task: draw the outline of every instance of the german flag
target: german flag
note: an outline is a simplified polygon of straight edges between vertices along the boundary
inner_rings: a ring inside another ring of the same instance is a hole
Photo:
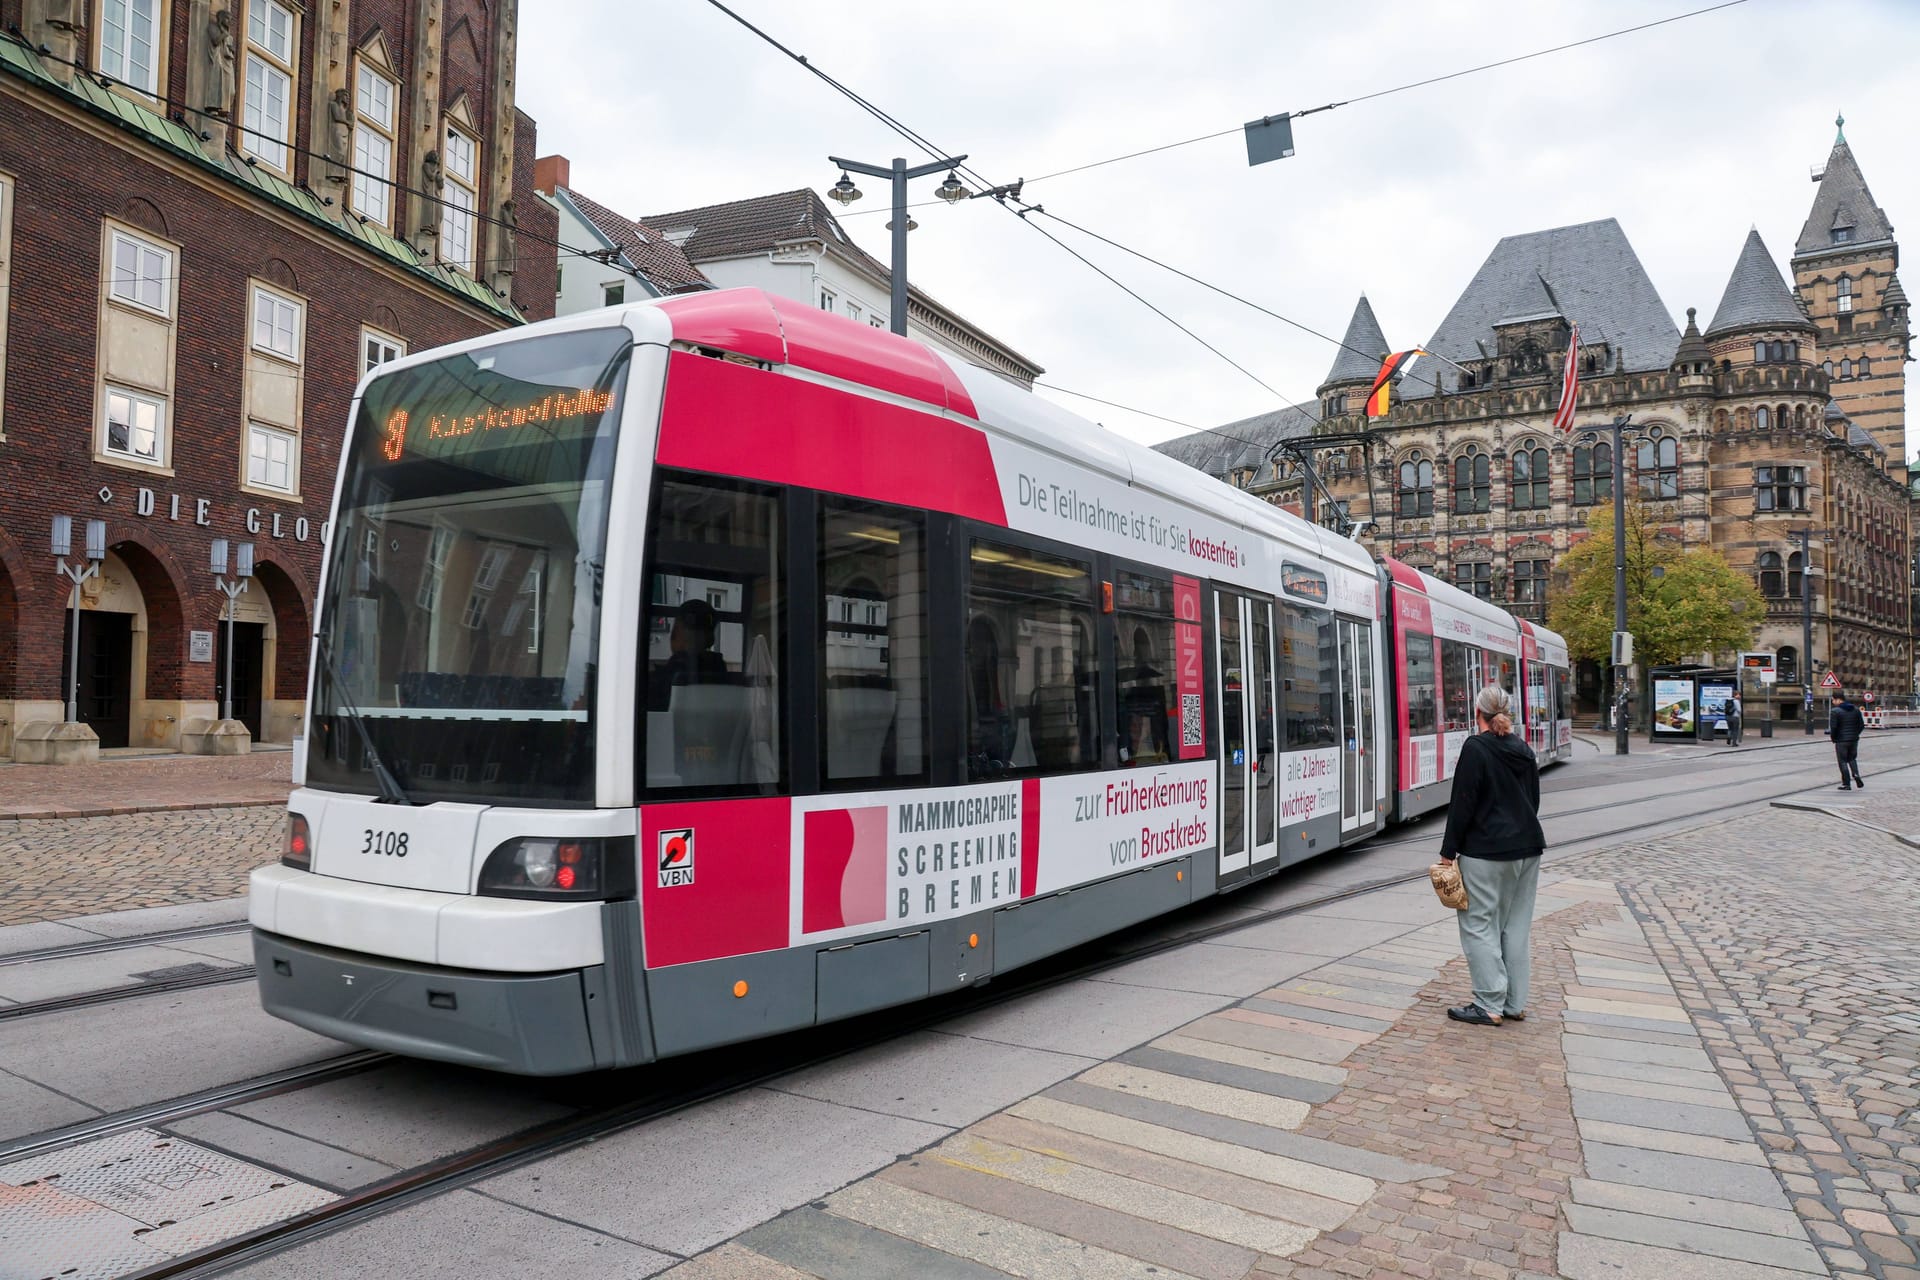
[[[1384,359],[1381,368],[1374,381],[1366,402],[1365,412],[1368,419],[1386,416],[1390,408],[1393,379],[1414,356],[1427,354],[1424,350],[1416,348],[1388,354]]]

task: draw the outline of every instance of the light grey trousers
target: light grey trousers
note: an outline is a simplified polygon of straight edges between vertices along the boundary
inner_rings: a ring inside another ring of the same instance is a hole
[[[1468,962],[1475,1003],[1491,1014],[1525,1011],[1530,977],[1529,940],[1537,890],[1540,858],[1536,856],[1512,861],[1491,860],[1462,855],[1458,863],[1470,906],[1457,913],[1461,945]]]

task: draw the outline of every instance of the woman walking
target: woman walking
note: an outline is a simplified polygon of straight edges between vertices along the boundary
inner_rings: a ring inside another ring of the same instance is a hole
[[[1458,763],[1440,857],[1448,862],[1457,858],[1470,905],[1458,913],[1460,935],[1473,987],[1473,1002],[1447,1010],[1450,1019],[1476,1025],[1499,1026],[1505,1019],[1524,1020],[1529,980],[1529,936],[1545,835],[1538,820],[1539,792],[1538,766],[1531,746],[1513,734],[1511,696],[1498,685],[1488,685],[1478,693],[1474,705],[1479,732],[1467,740]]]

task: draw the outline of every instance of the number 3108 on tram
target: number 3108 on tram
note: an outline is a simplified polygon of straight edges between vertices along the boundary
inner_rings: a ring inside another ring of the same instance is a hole
[[[336,487],[284,857],[251,876],[250,912],[262,1000],[268,1012],[337,1039],[404,1054],[535,1075],[618,1067],[824,1022],[949,991],[1257,878],[1444,802],[1474,683],[1501,678],[1522,695],[1528,732],[1544,764],[1569,750],[1564,645],[1481,601],[1358,547],[915,342],[753,290],[728,290],[574,316],[404,358],[370,374],[357,393]]]

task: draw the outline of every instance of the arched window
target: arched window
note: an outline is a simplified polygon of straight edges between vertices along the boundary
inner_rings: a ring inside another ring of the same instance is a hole
[[[1511,467],[1512,487],[1511,505],[1516,509],[1544,509],[1550,506],[1550,465],[1548,451],[1544,448],[1527,448],[1529,442],[1525,442],[1513,455]]]
[[[1799,357],[1797,340],[1788,344],[1788,359],[1793,362],[1798,362]]]
[[[1849,358],[1844,358],[1840,363],[1839,377],[1843,380],[1851,379],[1853,376],[1853,361]]]
[[[1776,652],[1776,663],[1779,680],[1788,683],[1796,683],[1798,678],[1797,665],[1797,647],[1790,645],[1781,645]]]
[[[1453,465],[1453,511],[1457,514],[1482,513],[1490,511],[1490,458],[1470,444],[1464,453],[1455,459]]]
[[[1805,562],[1804,554],[1796,551],[1790,554],[1787,561],[1787,576],[1786,585],[1788,598],[1795,599],[1799,598],[1803,589],[1804,568]]]
[[[1769,352],[1771,360],[1776,363],[1784,361],[1786,357],[1785,344],[1781,341],[1774,341],[1769,344]]]
[[[1763,341],[1757,341],[1754,345],[1754,363],[1766,363],[1768,358],[1768,344]]]
[[[1572,464],[1573,502],[1577,505],[1587,505],[1612,501],[1612,461],[1611,444],[1601,443],[1591,446],[1575,447]]]
[[[1847,274],[1842,274],[1836,283],[1836,310],[1841,313],[1850,313],[1853,309],[1853,303],[1854,291],[1852,277]]]
[[[1779,598],[1785,595],[1785,585],[1782,556],[1776,552],[1763,552],[1757,558],[1758,579],[1762,595],[1769,598]]]
[[[1659,428],[1655,428],[1638,446],[1637,457],[1641,497],[1651,499],[1674,498],[1678,496],[1678,472],[1677,441]]]
[[[1857,376],[1863,378],[1870,376],[1871,370],[1871,357],[1863,355],[1860,359],[1857,366]]]
[[[1822,362],[1822,369],[1824,373],[1830,380],[1834,377],[1835,371],[1834,362],[1830,359]]]
[[[1398,515],[1408,518],[1430,516],[1433,511],[1433,495],[1434,473],[1432,463],[1416,456],[1401,464]]]
[[[1755,411],[1754,421],[1755,429],[1762,431],[1770,430],[1772,424],[1770,410],[1765,406],[1760,406]]]

